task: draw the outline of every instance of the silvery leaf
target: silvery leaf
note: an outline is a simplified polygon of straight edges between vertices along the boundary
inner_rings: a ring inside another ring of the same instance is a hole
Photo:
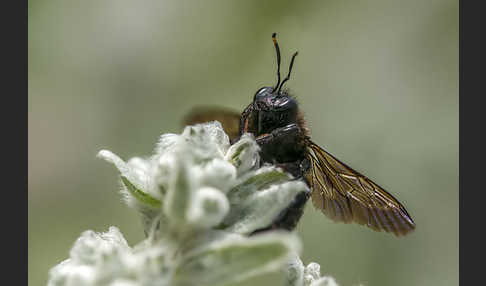
[[[198,252],[193,252],[182,260],[175,270],[174,275],[174,283],[179,286],[183,285],[185,286],[196,285],[200,286],[211,285],[224,285],[229,283],[238,281],[267,272],[279,269],[284,262],[288,259],[294,249],[300,248],[298,241],[292,234],[284,233],[268,233],[238,240],[227,240],[202,249]]]

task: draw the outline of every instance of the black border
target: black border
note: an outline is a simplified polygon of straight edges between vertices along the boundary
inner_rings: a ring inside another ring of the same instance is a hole
[[[486,50],[485,39],[485,9],[479,5],[480,1],[461,1],[459,3],[459,280],[461,285],[479,285],[483,283],[484,259],[483,253],[484,237],[483,233],[485,200],[480,196],[484,196],[485,190],[483,180],[485,179],[483,166],[485,161],[484,148],[486,140],[484,140],[485,122],[484,110],[486,105],[481,103],[486,94],[484,86],[486,82],[484,78],[485,54]]]
[[[3,89],[1,115],[0,119],[2,123],[1,136],[2,140],[2,164],[4,168],[1,173],[2,185],[2,205],[1,209],[2,249],[8,254],[3,256],[4,267],[6,276],[2,279],[7,284],[28,285],[28,221],[27,217],[28,211],[28,123],[28,93],[28,68],[27,64],[28,58],[28,1],[6,1],[2,7],[2,14],[0,18],[0,25],[2,29],[2,63],[1,68],[3,72],[1,81]]]

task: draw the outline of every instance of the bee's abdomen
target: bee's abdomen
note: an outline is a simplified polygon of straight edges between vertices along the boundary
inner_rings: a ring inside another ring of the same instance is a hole
[[[253,234],[264,231],[274,229],[285,229],[290,231],[294,229],[299,221],[303,214],[304,209],[305,205],[309,198],[311,193],[311,189],[309,189],[298,194],[286,209],[281,212],[270,226],[258,230],[252,233]],[[302,179],[309,185],[303,176],[304,173],[307,172],[308,165],[308,159],[304,157],[304,159],[282,164],[277,164],[276,166],[281,168],[285,171],[292,174],[295,179]]]

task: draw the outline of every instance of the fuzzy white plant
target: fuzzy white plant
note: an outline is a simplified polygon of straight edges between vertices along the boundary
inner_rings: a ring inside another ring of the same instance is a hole
[[[122,194],[126,203],[140,212],[147,238],[131,248],[117,227],[110,227],[107,233],[84,232],[71,249],[69,258],[51,269],[49,273],[48,286],[73,286],[96,285],[123,286],[180,285],[225,285],[268,272],[285,269],[285,286],[332,286],[336,284],[332,278],[320,277],[319,264],[311,263],[305,268],[298,257],[301,247],[298,237],[292,232],[277,230],[249,236],[253,231],[269,226],[293,200],[298,193],[308,191],[306,184],[298,180],[293,180],[292,176],[271,165],[260,166],[259,148],[251,134],[246,134],[232,146],[218,121],[186,127],[182,134],[165,134],[161,136],[153,155],[148,158],[135,157],[126,162],[111,152],[103,149],[97,156],[115,165],[121,176]]]

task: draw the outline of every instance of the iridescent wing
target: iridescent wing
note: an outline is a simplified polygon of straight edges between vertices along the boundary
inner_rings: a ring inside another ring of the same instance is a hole
[[[313,142],[308,139],[307,143],[309,149],[307,156],[311,163],[311,167],[305,176],[312,190],[311,196],[314,206],[319,209],[327,216],[336,222],[340,222],[349,223],[353,222],[367,226],[376,231],[381,231],[392,232],[397,236],[404,235],[415,229],[415,224],[401,203],[397,201],[394,197],[369,179],[338,160]]]
[[[197,107],[192,109],[183,120],[183,125],[190,125],[212,121],[216,120],[220,122],[224,130],[229,137],[231,141],[239,136],[239,124],[241,115],[237,112],[230,109],[219,107]]]

